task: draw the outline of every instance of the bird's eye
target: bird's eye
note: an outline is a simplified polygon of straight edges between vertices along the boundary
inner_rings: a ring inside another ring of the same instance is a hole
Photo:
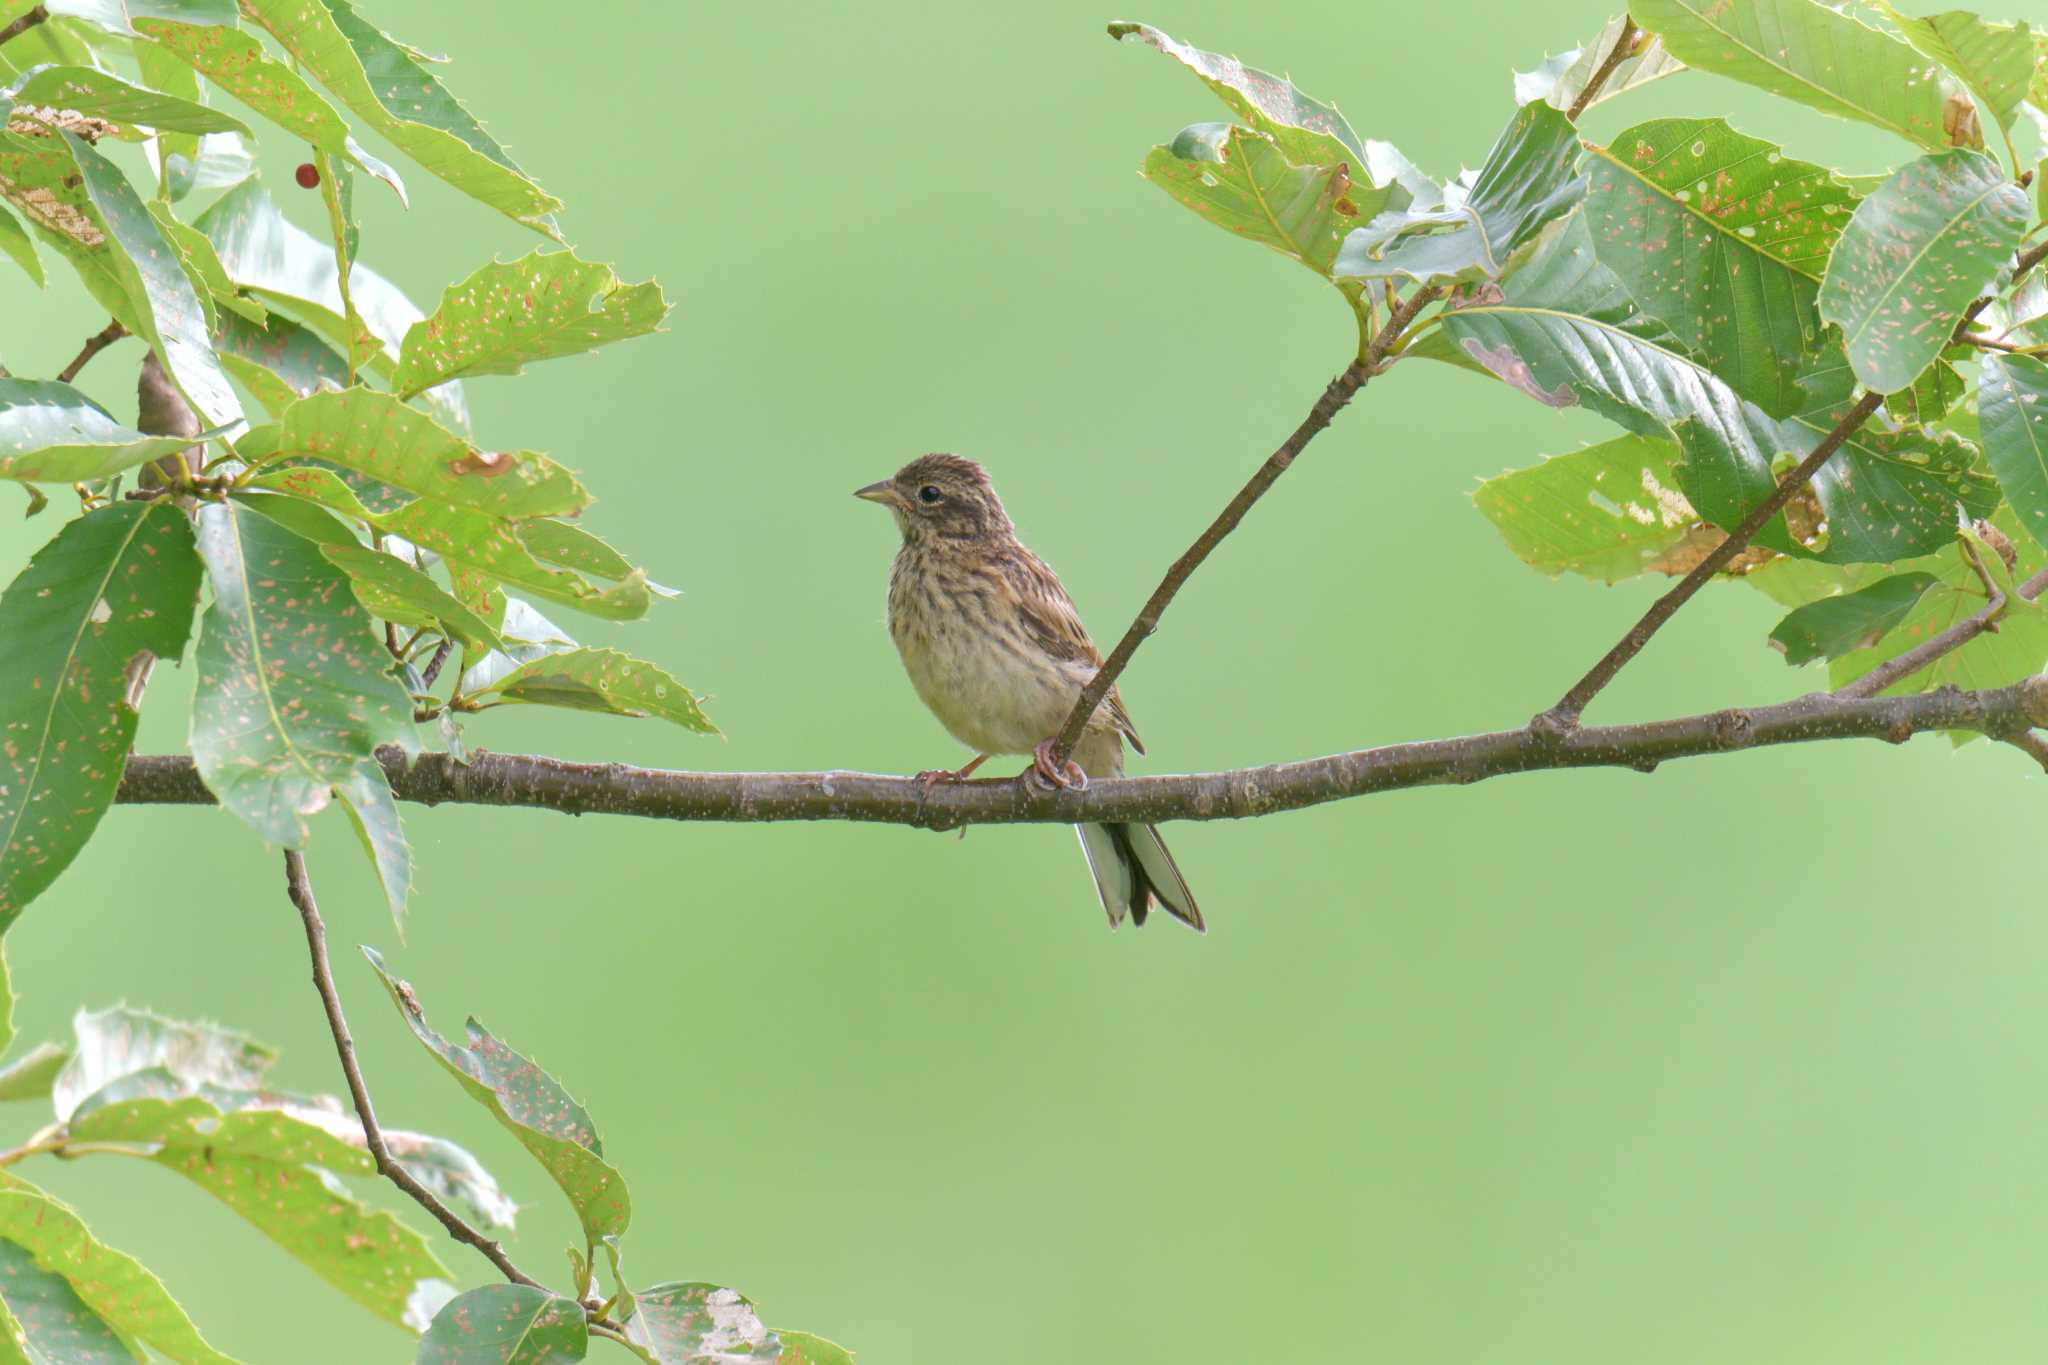
[[[921,488],[918,495],[921,501],[928,505],[935,504],[941,501],[942,495],[941,491],[937,486],[928,484]]]

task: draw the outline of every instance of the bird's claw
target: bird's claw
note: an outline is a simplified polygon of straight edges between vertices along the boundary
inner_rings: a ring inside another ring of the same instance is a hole
[[[1088,787],[1088,776],[1073,759],[1066,760],[1062,769],[1054,764],[1054,740],[1047,739],[1033,748],[1033,765],[1027,772],[1034,772],[1055,789],[1086,791]]]

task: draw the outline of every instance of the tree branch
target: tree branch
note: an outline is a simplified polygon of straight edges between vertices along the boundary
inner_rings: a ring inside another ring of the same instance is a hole
[[[331,972],[324,928],[302,854],[289,848],[284,854],[288,896],[303,920],[311,958],[313,982],[320,995],[349,1091],[377,1170],[435,1217],[456,1240],[478,1249],[510,1282],[542,1288],[509,1260],[499,1243],[477,1231],[416,1179],[390,1154],[371,1102]]]
[[[57,375],[57,381],[68,384],[72,383],[85,366],[103,349],[128,335],[127,328],[117,320],[113,320],[103,329],[86,340],[79,352]]]
[[[1658,599],[1621,640],[1550,708],[1533,722],[1540,730],[1560,733],[1576,726],[1586,705],[1643,649],[1656,632],[1720,570],[1748,545],[1751,540],[1874,413],[1884,403],[1882,394],[1868,392],[1754,510],[1674,587]]]
[[[44,22],[50,17],[45,4],[38,3],[32,8],[4,27],[0,29],[0,46],[35,26]]]
[[[1981,634],[1994,630],[2007,605],[2004,595],[1974,562],[1991,598],[1985,607],[1939,634],[1884,663],[1836,691],[1834,695],[1844,697],[1867,697],[1876,695],[1964,645]],[[2029,602],[2037,599],[2048,586],[2048,569],[2044,569],[2016,588],[2016,595]]]
[[[708,773],[569,762],[544,756],[475,752],[466,765],[438,752],[412,758],[387,745],[377,755],[398,798],[427,805],[447,803],[623,815],[692,822],[773,822],[838,820],[949,829],[972,824],[1199,821],[1255,817],[1383,792],[1433,785],[1468,784],[1516,773],[1589,767],[1621,767],[1648,772],[1667,760],[1812,741],[1871,737],[1897,743],[1925,731],[1970,730],[2001,738],[2048,724],[2048,675],[2003,688],[1867,698],[1818,693],[1783,703],[1651,722],[1547,733],[1533,722],[1523,729],[1396,745],[1229,772],[1096,780],[1086,790],[1056,791],[1006,778],[937,785],[926,796],[918,779],[839,771],[814,773]],[[131,756],[116,799],[123,804],[213,804],[189,756]]]
[[[1275,450],[1190,547],[1173,563],[1105,662],[1081,692],[1056,737],[1052,762],[1056,768],[1065,762],[1089,720],[1143,641],[1155,631],[1162,615],[1185,582],[1287,469],[1313,438],[1326,429],[1355,393],[1385,366],[1388,351],[1419,312],[1443,292],[1438,286],[1419,287],[1398,306],[1358,359],[1333,379],[1294,432]]]
[[[1566,117],[1575,124],[1579,118],[1594,101],[1614,71],[1627,58],[1640,32],[1631,18],[1625,18],[1623,26],[1608,53],[1568,110]]]

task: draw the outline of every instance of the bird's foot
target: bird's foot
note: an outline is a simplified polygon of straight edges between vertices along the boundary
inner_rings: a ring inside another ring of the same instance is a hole
[[[981,753],[957,770],[924,770],[917,774],[917,779],[920,784],[920,802],[928,800],[932,789],[941,782],[963,782],[990,756]]]
[[[1054,740],[1048,739],[1037,744],[1033,750],[1033,763],[1026,773],[1035,773],[1055,789],[1087,790],[1088,776],[1074,760],[1068,759],[1062,768],[1055,766],[1053,759]]]

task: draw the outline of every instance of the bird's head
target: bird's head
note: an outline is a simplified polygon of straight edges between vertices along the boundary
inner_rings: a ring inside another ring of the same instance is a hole
[[[925,454],[902,468],[892,478],[855,490],[855,496],[890,508],[907,543],[933,539],[964,540],[1013,532],[1012,525],[985,471],[976,461],[952,454]]]

